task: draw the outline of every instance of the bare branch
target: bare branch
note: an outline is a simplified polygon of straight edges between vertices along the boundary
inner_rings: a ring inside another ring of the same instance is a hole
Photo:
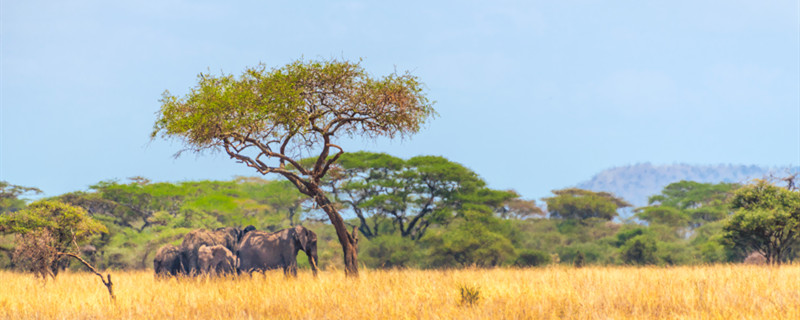
[[[113,291],[113,285],[110,274],[107,274],[107,280],[91,265],[79,256],[73,253],[65,252],[56,252],[57,256],[61,256],[63,255],[71,257],[76,259],[86,266],[88,269],[98,276],[99,276],[102,282],[106,287],[112,300],[116,302],[116,298]]]
[[[339,149],[339,151],[335,156],[330,159],[328,159],[326,163],[324,165],[322,172],[320,173],[320,177],[324,177],[326,175],[332,164],[336,162],[343,153],[344,155],[344,150],[340,147],[338,145],[332,144],[328,144],[325,146],[329,147],[333,147]]]

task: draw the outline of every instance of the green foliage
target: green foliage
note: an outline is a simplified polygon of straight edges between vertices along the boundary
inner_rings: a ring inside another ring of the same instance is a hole
[[[689,181],[682,181],[670,184],[664,188],[661,194],[652,196],[647,200],[650,205],[656,204],[681,209],[686,209],[697,208],[703,206],[712,206],[724,203],[738,186],[737,184],[723,183],[714,184]]]
[[[459,303],[466,306],[473,305],[477,303],[480,299],[480,288],[476,286],[472,286],[464,284],[460,284],[459,287],[460,295],[460,299]]]
[[[724,238],[723,227],[727,221],[718,221],[716,222],[708,223],[696,229],[694,236],[691,240],[691,245],[697,250],[701,260],[698,262],[712,263],[721,262],[740,261],[744,259],[744,253],[738,253],[724,244],[727,242]]]
[[[622,261],[627,264],[641,265],[657,264],[656,251],[657,251],[656,242],[652,237],[645,235],[638,235],[628,240],[621,248],[621,253]]]
[[[536,250],[524,250],[518,254],[518,256],[514,263],[515,266],[524,267],[530,267],[543,266],[551,263],[552,259],[550,255],[544,251]]]
[[[380,235],[380,227],[389,221],[393,227],[389,232],[398,231],[401,236],[419,240],[430,226],[446,224],[468,211],[496,212],[508,215],[521,215],[539,208],[535,204],[523,203],[515,192],[494,190],[485,187],[485,182],[475,173],[462,165],[437,156],[419,156],[406,160],[380,153],[358,152],[343,154],[337,165],[331,170],[327,184],[328,189],[342,205],[359,219],[359,230],[367,239]]]
[[[86,241],[92,235],[109,231],[104,225],[90,217],[84,209],[56,201],[43,200],[34,203],[24,209],[0,216],[0,233],[16,234],[15,262],[21,266],[43,277],[49,275],[55,277],[61,267],[66,267],[66,257],[64,253],[77,254],[78,246]]]
[[[370,267],[381,268],[411,267],[420,265],[420,261],[422,257],[422,253],[416,242],[406,237],[395,234],[393,235],[382,235],[360,243],[361,261]]]
[[[680,181],[666,186],[661,193],[650,197],[648,206],[636,209],[636,217],[647,222],[648,235],[657,240],[658,253],[656,258],[661,262],[668,264],[686,264],[706,262],[708,263],[730,261],[731,252],[721,245],[721,221],[729,215],[730,209],[728,202],[739,185],[726,183],[713,184],[690,181]]]
[[[485,225],[461,222],[454,224],[453,228],[429,235],[424,240],[425,244],[430,248],[428,265],[434,267],[457,266],[477,266],[481,267],[498,266],[514,258],[515,251],[510,241],[502,235],[491,231]]]
[[[614,264],[616,257],[615,248],[606,243],[599,241],[589,241],[591,242],[574,243],[558,248],[557,251],[560,260],[566,263],[573,263],[581,254],[583,257],[584,265],[589,264]]]
[[[534,202],[524,200],[515,192],[490,189],[475,172],[442,157],[422,156],[406,160],[381,153],[356,152],[342,155],[325,180],[327,190],[336,191],[335,206],[353,215],[347,223],[360,228],[360,262],[371,268],[443,268],[472,266],[487,267],[503,265],[537,266],[555,263],[578,265],[607,264],[658,264],[677,265],[739,261],[753,250],[776,250],[779,241],[781,253],[771,261],[788,261],[800,247],[796,239],[800,202],[796,193],[761,182],[733,191],[736,185],[681,182],[668,186],[662,193],[651,198],[650,206],[637,209],[637,217],[646,223],[608,221],[611,214],[582,213],[565,218],[558,209],[552,219],[539,218],[541,211]],[[155,251],[165,243],[179,244],[183,235],[193,229],[254,225],[259,229],[273,231],[302,223],[317,232],[320,264],[323,268],[343,268],[338,236],[332,225],[314,221],[304,207],[307,199],[292,182],[240,177],[232,181],[191,181],[176,183],[153,182],[137,176],[126,182],[104,181],[94,185],[90,191],[65,194],[56,199],[85,210],[84,214],[107,229],[101,233],[89,233],[75,238],[98,248],[92,263],[101,268],[129,269],[150,267]],[[568,188],[553,197],[576,208],[615,208],[624,202],[609,195]],[[0,215],[6,233],[53,226],[53,220],[41,218],[37,203],[27,209]],[[7,236],[0,239],[1,265],[8,266],[12,261],[14,238]],[[301,161],[305,167],[314,166],[315,159]],[[300,254],[298,265],[306,266],[308,261]]]
[[[195,150],[222,147],[223,140],[236,137],[281,137],[294,134],[299,139],[314,136],[329,125],[335,126],[347,135],[388,136],[417,132],[428,117],[435,114],[423,91],[423,87],[418,78],[409,74],[392,74],[375,80],[357,63],[333,60],[325,61],[304,61],[298,60],[283,67],[270,69],[263,65],[246,69],[240,76],[201,74],[198,78],[198,83],[187,96],[180,98],[165,92],[161,100],[162,104],[152,135],[178,136]],[[306,142],[323,143],[321,137]]]
[[[652,232],[648,228],[641,226],[634,226],[636,227],[631,227],[620,230],[615,236],[615,239],[613,243],[616,247],[621,247],[631,239],[637,236],[643,235],[645,234],[650,235]]]
[[[75,242],[81,242],[94,233],[107,232],[106,227],[94,220],[81,208],[55,201],[43,200],[31,204],[26,209],[0,216],[0,232],[27,235],[43,229],[49,230],[55,235],[58,242],[64,244]]]
[[[736,191],[731,203],[731,207],[735,210],[756,210],[761,209],[766,210],[779,209],[787,211],[791,213],[798,213],[800,210],[800,196],[798,192],[778,187],[764,180],[758,180],[753,184],[748,185]]]
[[[661,224],[675,229],[684,228],[695,229],[707,223],[721,220],[727,217],[729,210],[727,202],[739,185],[726,183],[713,184],[690,181],[680,181],[666,186],[661,194],[649,198],[649,206],[637,209],[637,217],[652,224]]]
[[[657,242],[656,247],[656,261],[668,265],[684,265],[696,263],[699,263],[695,257],[697,253],[693,247],[689,243],[683,242]]]
[[[13,185],[5,181],[0,181],[0,214],[7,212],[13,212],[24,208],[26,203],[24,199],[20,198],[20,196],[30,193],[39,194],[43,192],[37,188]]]
[[[621,208],[630,207],[631,205],[623,200],[608,193],[571,188],[571,189],[554,190],[555,197],[544,198],[551,217],[555,218],[585,220],[591,218],[597,218],[606,220],[610,220],[617,216],[617,210]]]
[[[688,213],[677,208],[663,205],[665,206],[658,206],[646,207],[636,214],[637,217],[652,224],[661,224],[673,227],[686,227],[691,219]]]
[[[516,221],[512,220],[513,227],[519,235],[513,239],[518,248],[538,250],[549,252],[555,252],[557,248],[565,244],[570,238],[558,231],[557,221],[552,219],[527,219]]]
[[[731,202],[731,206],[736,211],[727,221],[724,227],[724,237],[729,246],[740,250],[761,252],[766,258],[768,263],[780,263],[786,260],[790,253],[793,245],[797,242],[800,231],[800,193],[781,188],[762,180],[737,190]]]

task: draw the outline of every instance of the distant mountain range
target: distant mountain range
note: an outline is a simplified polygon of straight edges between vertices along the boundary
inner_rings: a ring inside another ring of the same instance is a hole
[[[772,173],[777,176],[785,176],[789,172],[795,172],[800,171],[800,167],[790,168],[764,167],[752,165],[692,165],[684,164],[662,165],[653,165],[649,163],[643,163],[604,170],[587,181],[580,183],[575,187],[588,190],[609,192],[628,201],[637,207],[647,205],[648,197],[658,194],[670,183],[686,180],[708,183],[718,183],[722,182],[735,183],[745,183],[753,179],[765,177]]]

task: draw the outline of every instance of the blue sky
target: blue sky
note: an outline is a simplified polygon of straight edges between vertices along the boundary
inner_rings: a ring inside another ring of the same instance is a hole
[[[455,1],[451,2],[303,1],[286,2],[244,1],[0,1],[0,180],[43,189],[48,196],[84,189],[101,180],[142,176],[158,181],[231,178],[236,175],[254,175],[253,171],[219,154],[171,156],[182,147],[179,143],[148,139],[163,90],[185,94],[202,71],[237,73],[260,62],[277,67],[300,58],[363,58],[363,66],[375,76],[408,69],[422,79],[440,115],[420,133],[405,141],[344,141],[345,149],[379,151],[403,157],[425,154],[441,155],[474,169],[494,188],[515,189],[528,198],[547,196],[551,190],[574,185],[606,168],[643,162],[705,164],[800,165],[800,31],[798,1]]]

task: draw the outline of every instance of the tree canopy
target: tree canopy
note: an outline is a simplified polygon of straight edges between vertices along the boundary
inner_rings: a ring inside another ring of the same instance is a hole
[[[551,217],[557,218],[583,220],[591,218],[598,218],[604,220],[610,220],[618,215],[617,210],[623,208],[632,206],[628,202],[609,193],[605,192],[596,192],[574,188],[557,190],[551,191],[556,195],[544,199]]]
[[[460,164],[448,160],[439,156],[419,156],[404,160],[384,153],[356,152],[344,154],[332,170],[326,185],[337,201],[345,205],[345,209],[349,210],[359,219],[359,231],[368,238],[373,238],[381,233],[398,231],[402,237],[419,240],[431,225],[445,223],[458,215],[460,209],[477,205],[484,205],[502,217],[524,217],[541,213],[541,209],[532,202],[520,199],[518,194],[512,191],[490,190],[476,173]]]
[[[54,277],[58,272],[60,267],[64,266],[64,253],[77,252],[79,245],[88,239],[91,235],[108,231],[104,225],[90,217],[84,209],[56,201],[43,200],[32,204],[26,208],[15,212],[0,216],[0,233],[17,234],[17,243],[15,255],[18,263],[43,276],[49,275]]]
[[[43,192],[39,189],[34,187],[28,187],[11,184],[5,181],[0,181],[0,213],[17,211],[25,207],[25,200],[19,197],[25,194],[30,193],[39,194]]]
[[[778,187],[764,180],[759,180],[736,191],[730,206],[736,211],[729,219],[724,227],[724,237],[734,247],[741,250],[756,251],[764,255],[768,263],[782,263],[791,252],[800,235],[800,192],[790,190]]]
[[[328,158],[330,147],[339,150],[338,155],[343,153],[340,147],[332,144],[335,138],[361,136],[373,138],[381,136],[391,137],[413,134],[435,113],[417,77],[410,74],[393,74],[377,79],[373,78],[357,63],[346,61],[303,61],[299,60],[280,68],[269,69],[264,65],[246,69],[240,76],[199,74],[197,86],[187,95],[181,98],[165,92],[161,100],[162,106],[151,136],[175,137],[183,141],[188,150],[197,151],[209,150],[222,151],[264,174],[274,172],[288,177],[305,176],[318,181],[338,157]],[[297,161],[313,150],[324,156],[310,167],[301,166]],[[301,192],[308,193],[304,184],[298,182]]]

